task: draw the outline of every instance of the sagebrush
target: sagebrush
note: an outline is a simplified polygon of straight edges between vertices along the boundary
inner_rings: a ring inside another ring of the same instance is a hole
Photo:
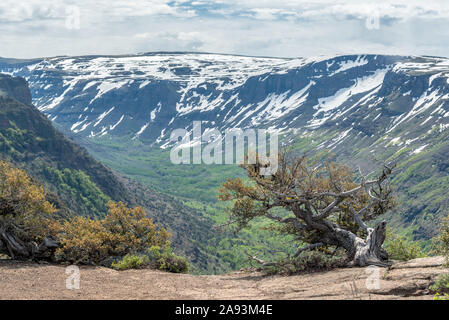
[[[59,263],[99,265],[111,266],[113,262],[126,257],[125,262],[132,264],[129,257],[147,251],[151,248],[164,248],[156,260],[158,268],[170,271],[187,270],[186,262],[172,253],[169,240],[172,235],[163,228],[158,228],[141,207],[128,208],[126,204],[121,202],[108,202],[108,212],[103,219],[93,219],[77,216],[68,219],[64,219],[57,215],[57,210],[46,198],[46,193],[43,187],[33,181],[25,171],[18,169],[6,162],[0,160],[0,254],[6,255],[14,259],[30,260],[46,260]]]

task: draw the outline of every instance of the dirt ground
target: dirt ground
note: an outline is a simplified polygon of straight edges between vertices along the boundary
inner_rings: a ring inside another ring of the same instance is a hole
[[[67,289],[66,282],[69,277],[69,286],[77,283],[70,280],[71,274],[66,274],[66,267],[45,264],[23,263],[7,260],[0,260],[0,299],[148,299],[152,300],[241,299],[387,299],[432,299],[433,295],[429,292],[428,288],[439,274],[449,272],[449,270],[442,267],[443,261],[441,257],[414,260],[396,264],[391,269],[381,268],[375,269],[359,268],[339,269],[327,272],[285,277],[281,276],[264,276],[259,273],[238,272],[225,275],[199,276],[167,273],[151,270],[138,270],[120,271],[99,267],[80,267],[80,289]]]

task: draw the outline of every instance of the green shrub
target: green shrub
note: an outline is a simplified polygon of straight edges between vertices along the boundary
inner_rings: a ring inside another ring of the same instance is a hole
[[[440,295],[439,293],[436,293],[433,299],[434,300],[440,300],[449,301],[449,294]]]
[[[183,257],[178,256],[174,254],[170,246],[166,246],[162,247],[158,246],[152,246],[147,252],[150,262],[154,267],[160,270],[163,270],[174,273],[187,273],[189,268],[187,260]]]
[[[309,273],[329,270],[335,268],[342,266],[344,262],[341,255],[334,255],[336,256],[329,255],[321,251],[316,250],[312,251],[306,251],[300,254],[297,258],[293,259],[289,258],[285,259],[279,261],[274,265],[267,266],[263,268],[264,272],[270,275],[277,274],[288,275],[304,273]]]
[[[128,254],[119,261],[117,262],[113,262],[112,265],[113,268],[119,270],[138,269],[143,268],[149,264],[149,260],[148,257],[144,256],[136,255],[130,255]]]
[[[438,277],[436,281],[430,288],[431,291],[441,294],[442,293],[449,293],[449,273],[447,274],[443,274]]]
[[[418,258],[426,257],[426,255],[419,244],[408,239],[403,236],[396,235],[390,230],[388,230],[386,240],[383,247],[387,252],[389,256],[389,258],[393,260],[406,261]]]
[[[126,204],[121,202],[108,202],[109,213],[102,219],[90,219],[86,217],[76,216],[66,219],[62,219],[56,215],[57,209],[46,200],[46,194],[44,188],[34,183],[30,177],[25,171],[15,168],[7,162],[0,161],[0,229],[2,233],[0,237],[0,258],[6,255],[12,258],[28,259],[37,258],[62,263],[98,265],[113,267],[120,270],[143,267],[153,265],[159,269],[174,272],[186,272],[188,268],[187,260],[177,256],[171,251],[169,239],[172,235],[163,228],[158,228],[148,216],[142,207],[128,208]],[[52,247],[41,253],[39,243],[50,243]],[[73,178],[72,174],[65,178]],[[149,247],[151,250],[143,254]]]
[[[162,270],[174,273],[188,273],[188,263],[186,259],[175,254],[173,252],[169,244],[163,247],[159,246],[153,246],[144,253],[142,254],[127,255],[120,260],[112,263],[112,268],[119,270],[137,269],[148,268]]]
[[[435,248],[435,253],[440,254],[444,256],[446,261],[446,265],[448,265],[449,267],[449,217],[448,217],[444,219],[443,219],[441,228],[439,236],[436,237],[434,246]]]
[[[78,264],[105,265],[103,264],[112,257],[124,257],[127,255],[139,253],[155,245],[169,246],[168,240],[171,235],[163,228],[158,229],[151,219],[147,217],[143,208],[139,207],[129,208],[123,203],[108,202],[109,212],[103,220],[94,220],[82,217],[75,217],[60,224],[57,236],[61,246],[56,249],[55,256],[57,262],[67,262]]]

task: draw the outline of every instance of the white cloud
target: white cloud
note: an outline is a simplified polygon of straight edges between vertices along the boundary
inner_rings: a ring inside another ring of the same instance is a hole
[[[1,37],[0,56],[21,57],[91,54],[117,54],[147,51],[182,50],[232,53],[253,55],[298,56],[343,53],[369,53],[424,54],[449,56],[449,27],[449,2],[445,0],[380,0],[376,1],[360,0],[321,0],[317,1],[289,0],[193,0],[96,0],[61,0],[57,1],[43,0],[0,0],[0,31]],[[80,30],[69,30],[65,29],[66,7],[77,5],[80,10]],[[381,27],[377,30],[368,30],[365,26],[365,20],[374,14],[379,15]]]

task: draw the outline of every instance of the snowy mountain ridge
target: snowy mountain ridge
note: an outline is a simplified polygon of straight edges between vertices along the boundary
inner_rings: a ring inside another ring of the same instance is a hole
[[[32,61],[27,64],[0,63],[0,72],[24,77],[30,82],[34,104],[52,120],[77,133],[91,138],[110,135],[129,135],[131,139],[139,138],[151,141],[164,142],[172,128],[186,127],[194,120],[202,120],[221,129],[232,127],[265,127],[284,132],[294,129],[308,131],[323,127],[334,121],[345,121],[350,114],[368,111],[372,114],[378,108],[393,103],[387,100],[391,94],[402,94],[396,98],[408,103],[412,108],[391,117],[385,124],[385,132],[392,132],[403,123],[417,117],[439,102],[438,109],[426,118],[429,124],[438,125],[445,129],[448,123],[444,104],[449,94],[449,60],[443,58],[364,55],[302,59],[265,58],[208,54],[177,54],[161,53],[111,57],[58,57]],[[378,112],[371,120],[382,118],[382,112]],[[412,84],[424,78],[424,82],[417,86]],[[403,83],[395,83],[403,78]]]
[[[299,151],[329,150],[335,154],[337,159],[367,173],[378,167],[383,162],[395,162],[399,164],[393,183],[397,188],[400,206],[388,219],[397,225],[406,227],[418,238],[428,238],[435,234],[439,218],[448,213],[449,201],[445,195],[449,186],[449,82],[449,59],[437,57],[366,55],[357,55],[288,59],[188,53],[151,53],[138,55],[112,56],[60,57],[25,61],[0,58],[0,72],[24,77],[30,84],[34,104],[54,122],[68,131],[96,157],[119,171],[139,177],[153,187],[168,184],[167,175],[172,178],[171,190],[166,185],[164,191],[187,197],[199,197],[191,192],[186,194],[185,183],[200,193],[212,192],[223,181],[214,181],[216,174],[225,168],[207,173],[205,167],[199,177],[193,168],[176,169],[171,167],[168,157],[160,147],[166,147],[172,131],[179,128],[192,129],[193,121],[202,121],[203,130],[217,129],[222,132],[230,128],[264,128],[284,133]]]

